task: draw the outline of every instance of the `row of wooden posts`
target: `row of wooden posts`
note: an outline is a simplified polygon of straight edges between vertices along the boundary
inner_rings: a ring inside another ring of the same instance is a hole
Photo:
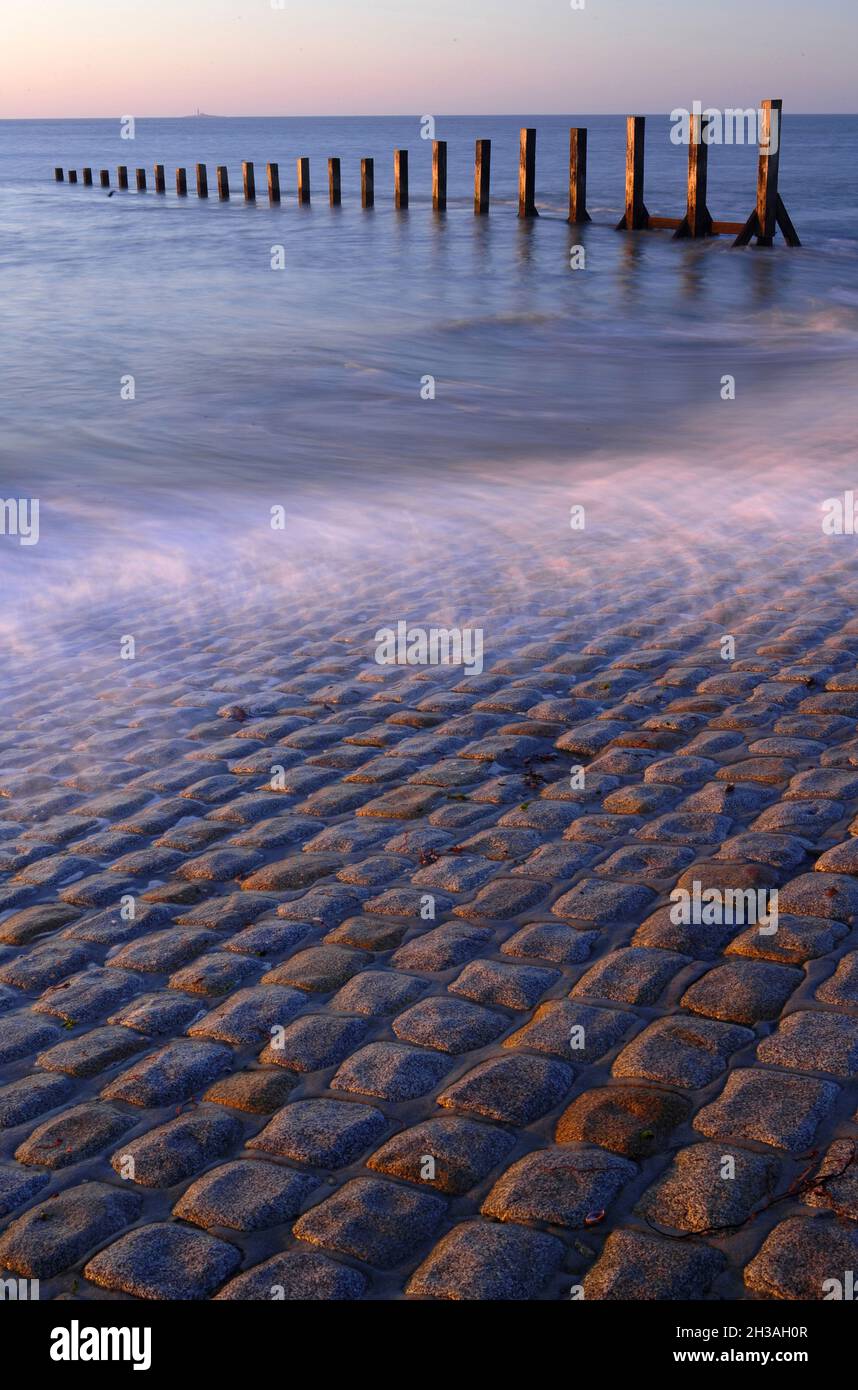
[[[771,245],[778,226],[790,246],[801,245],[778,191],[782,102],[774,100],[763,102],[756,204],[746,222],[714,221],[707,207],[708,144],[704,138],[707,116],[695,115],[691,118],[686,211],[683,217],[650,216],[644,201],[645,116],[627,117],[625,210],[617,230],[673,229],[676,238],[699,238],[722,234],[736,235],[735,246],[746,245],[756,235],[758,245]],[[587,208],[587,128],[570,129],[569,190],[569,223],[579,224],[591,221]],[[536,129],[521,128],[520,143],[518,217],[536,218]],[[488,214],[490,201],[491,140],[476,140],[474,198],[474,210],[477,215]],[[432,172],[432,200],[435,211],[447,209],[447,141],[433,141]],[[394,201],[397,209],[409,208],[408,150],[399,149],[394,152]],[[361,160],[361,207],[374,207],[374,159]],[[341,159],[328,159],[328,196],[331,206],[341,205]],[[299,204],[311,203],[309,158],[297,159],[297,196]],[[276,205],[281,201],[279,164],[266,164],[269,202]],[[242,162],[243,195],[246,201],[256,200],[254,163]],[[231,197],[227,166],[216,167],[218,196],[223,202]],[[207,165],[196,164],[196,191],[198,198],[208,198]],[[154,192],[166,193],[165,165],[154,165]],[[176,189],[178,196],[188,196],[187,169],[176,168]],[[147,170],[138,167],[134,180],[138,192],[147,191]],[[128,167],[117,167],[118,188],[129,189]],[[110,188],[109,170],[99,170],[99,187]],[[93,169],[82,169],[83,185],[93,185]],[[58,167],[53,171],[56,182],[64,182],[64,170]],[[77,184],[77,170],[68,170],[68,183]]]
[[[483,215],[489,211],[490,185],[491,140],[478,140],[476,144],[475,211]],[[445,211],[447,202],[447,141],[434,141],[433,146],[433,207]],[[407,150],[396,150],[394,154],[394,194],[396,208],[407,209],[409,205],[409,167]],[[363,208],[372,208],[375,202],[374,179],[374,158],[361,159],[361,200]],[[311,198],[309,157],[297,159],[297,197],[300,204],[310,204]],[[328,161],[329,201],[333,207],[341,204],[341,160],[331,157]],[[279,164],[269,162],[266,166],[269,201],[274,205],[281,201]],[[243,161],[242,166],[243,195],[246,201],[256,201],[255,168],[253,162]],[[197,197],[205,199],[209,196],[207,165],[199,163],[195,166]],[[231,198],[227,166],[216,166],[218,196],[222,202]],[[526,163],[535,175],[535,130],[522,131],[522,138],[527,137]],[[161,194],[166,192],[165,166],[157,163],[154,167],[154,192]],[[176,168],[176,191],[179,196],[188,196],[187,169]],[[126,190],[130,187],[128,166],[117,166],[117,188]],[[147,192],[147,169],[138,167],[135,171],[135,185],[138,192]],[[532,178],[529,174],[529,201],[521,216],[536,216]],[[110,171],[102,168],[99,172],[99,187],[110,188]],[[82,171],[82,183],[87,186],[93,186],[93,170],[86,166]],[[64,182],[64,170],[58,166],[54,171],[55,182]],[[68,170],[68,183],[78,184],[77,170]]]

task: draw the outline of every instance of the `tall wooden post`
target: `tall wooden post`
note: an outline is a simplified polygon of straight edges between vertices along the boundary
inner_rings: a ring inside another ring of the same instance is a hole
[[[536,130],[532,128],[522,128],[520,134],[519,193],[519,210],[518,214],[520,218],[530,218],[538,215],[535,203],[536,151]]]
[[[374,158],[362,158],[361,163],[361,202],[364,209],[374,208]]]
[[[769,99],[762,102],[759,138],[759,152],[756,213],[758,228],[758,245],[768,246],[772,245],[776,228],[782,101]]]
[[[196,189],[198,198],[208,198],[208,193],[207,170],[205,164],[199,163],[196,166]]]
[[[136,190],[139,192],[145,192],[147,188],[146,168],[136,168]]]
[[[329,200],[332,207],[341,205],[341,162],[339,158],[329,158],[328,163],[328,172]]]
[[[155,164],[154,169],[155,192],[158,194],[164,194],[166,190],[165,179],[165,172],[163,164]]]
[[[694,113],[690,119],[687,208],[685,217],[674,234],[674,239],[692,238],[696,239],[712,235],[713,223],[707,207],[708,161],[708,145],[705,136],[711,117]]]
[[[310,161],[308,157],[297,158],[297,187],[299,204],[309,204],[311,200],[310,177]]]
[[[243,190],[245,202],[255,201],[256,196],[255,181],[255,172],[253,162],[243,161],[242,166]]]
[[[627,121],[625,203],[625,213],[618,226],[618,230],[633,230],[645,228],[649,225],[649,215],[644,202],[644,162],[645,140],[645,118],[638,116],[628,116]]]
[[[82,172],[83,174],[83,184],[86,186],[92,186],[93,182],[92,172],[91,168],[85,167]]]
[[[110,177],[108,169],[101,169],[99,174],[100,184],[101,188],[110,188]]]
[[[475,215],[486,215],[490,210],[491,140],[477,139],[475,149],[475,175],[474,208]]]
[[[180,167],[176,169],[176,192],[179,197],[187,196],[187,174],[185,168]]]
[[[801,244],[778,190],[779,163],[782,134],[782,99],[768,99],[762,102],[760,112],[759,153],[756,206],[733,246],[745,246],[756,234],[758,246],[772,246],[776,227],[780,228],[788,244],[795,247]]]
[[[118,188],[127,190],[129,186],[127,166],[118,166],[117,171],[117,182]]]
[[[569,222],[574,224],[592,221],[586,209],[587,158],[587,128],[571,128],[570,133],[569,196]]]
[[[279,204],[281,200],[279,173],[279,164],[269,162],[267,165],[267,180],[269,200],[270,204]]]
[[[77,171],[75,170],[69,170],[68,176],[68,180],[69,184],[77,184],[78,180]]]
[[[432,185],[433,207],[434,211],[445,211],[447,206],[447,142],[435,140],[433,144],[432,177]]]
[[[225,201],[229,200],[230,194],[228,172],[227,166],[217,166],[216,171],[216,176],[219,201]]]
[[[400,209],[407,209],[409,204],[408,155],[408,150],[395,150],[394,160],[395,208]]]
[[[55,167],[54,172],[54,176],[55,182],[64,182],[64,170],[60,167]]]

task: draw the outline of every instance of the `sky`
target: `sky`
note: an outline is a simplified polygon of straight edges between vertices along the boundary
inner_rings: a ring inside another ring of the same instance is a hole
[[[183,116],[198,108],[214,115],[531,114],[666,112],[700,99],[706,107],[752,106],[765,96],[781,97],[790,112],[855,112],[855,56],[858,51],[858,0],[0,0],[0,51],[3,55],[0,118]]]

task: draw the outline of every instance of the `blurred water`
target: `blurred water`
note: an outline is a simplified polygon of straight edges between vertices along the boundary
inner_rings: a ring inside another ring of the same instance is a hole
[[[624,120],[620,116],[439,118],[436,135],[449,142],[449,209],[442,218],[430,210],[431,148],[417,118],[145,120],[125,142],[118,121],[0,122],[0,264],[4,286],[0,348],[0,497],[41,497],[41,543],[28,549],[0,536],[0,573],[7,619],[41,599],[104,602],[105,588],[137,587],[156,576],[178,588],[234,559],[275,572],[279,563],[254,531],[272,504],[285,506],[290,532],[289,580],[298,583],[314,554],[359,548],[369,529],[395,546],[403,524],[433,535],[441,574],[471,533],[504,513],[526,533],[566,507],[570,488],[598,485],[615,500],[624,490],[670,525],[670,490],[696,491],[698,513],[717,503],[718,476],[739,471],[757,496],[761,478],[782,470],[819,488],[848,485],[858,316],[858,247],[854,219],[856,118],[789,116],[782,131],[781,191],[805,246],[733,252],[728,238],[674,244],[669,233],[616,234],[623,190]],[[709,207],[716,218],[744,220],[754,203],[756,150],[737,146],[711,148]],[[652,214],[684,211],[686,150],[670,143],[668,119],[648,121],[646,202]],[[589,127],[589,227],[566,224],[568,129],[572,122]],[[52,183],[53,165],[115,169],[146,166],[151,190],[146,196]],[[537,223],[515,218],[519,126],[538,129]],[[493,140],[492,216],[473,217],[473,145],[477,137]],[[392,207],[393,148],[411,151],[411,209],[399,214]],[[359,209],[360,157],[376,159],[376,208]],[[296,156],[312,159],[313,205],[295,205]],[[325,160],[342,158],[343,208],[328,208]],[[241,159],[256,162],[258,202],[250,207],[241,200]],[[268,207],[264,163],[279,161],[284,203]],[[193,196],[193,164],[209,164],[209,202]],[[217,203],[214,167],[229,166],[232,201]],[[167,197],[151,192],[153,163],[167,165]],[[188,166],[191,197],[175,198],[174,168]],[[720,400],[723,375],[736,377],[737,400]],[[570,269],[570,248],[584,245],[587,270]],[[427,374],[436,379],[436,399],[422,401],[419,386]],[[285,248],[285,271],[271,270],[271,248]],[[136,400],[121,400],[120,381],[135,378]]]

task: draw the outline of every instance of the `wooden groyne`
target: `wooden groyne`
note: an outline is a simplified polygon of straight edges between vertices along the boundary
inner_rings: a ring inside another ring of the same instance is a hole
[[[715,220],[707,206],[710,113],[689,113],[686,211],[680,216],[651,215],[644,199],[646,117],[627,117],[624,210],[617,231],[673,230],[675,239],[731,235],[735,246],[745,246],[755,238],[757,246],[771,246],[778,228],[789,246],[801,245],[778,188],[782,121],[782,100],[770,99],[761,104],[756,198],[752,213],[743,221]],[[569,162],[569,224],[592,222],[587,207],[587,128],[573,127],[570,131]],[[526,126],[520,133],[518,216],[522,219],[537,219],[536,186],[537,130]],[[482,217],[490,211],[491,140],[476,140],[474,175],[474,214]],[[447,141],[432,141],[432,208],[443,214],[447,207]],[[396,149],[393,162],[395,208],[405,211],[409,206],[409,151]],[[375,207],[375,160],[363,158],[360,172],[361,208]],[[311,204],[310,158],[296,159],[296,195],[299,206]],[[328,196],[331,207],[342,206],[341,159],[332,156],[328,161]],[[268,199],[273,206],[281,202],[279,164],[266,164]],[[242,195],[248,203],[256,201],[254,163],[242,162]],[[230,199],[228,167],[217,165],[216,174],[219,201]],[[207,166],[196,164],[196,192],[199,199],[208,199]],[[154,165],[154,190],[158,195],[167,192],[164,165]],[[186,168],[176,169],[176,196],[188,196]],[[137,192],[147,192],[147,170],[139,168],[134,172]],[[127,166],[117,167],[117,186],[124,191],[129,187]],[[100,188],[110,188],[109,171],[100,170]],[[92,169],[83,168],[83,185],[93,186]],[[54,180],[63,183],[66,176],[62,167],[54,167]],[[68,170],[68,183],[78,184],[77,170]]]

